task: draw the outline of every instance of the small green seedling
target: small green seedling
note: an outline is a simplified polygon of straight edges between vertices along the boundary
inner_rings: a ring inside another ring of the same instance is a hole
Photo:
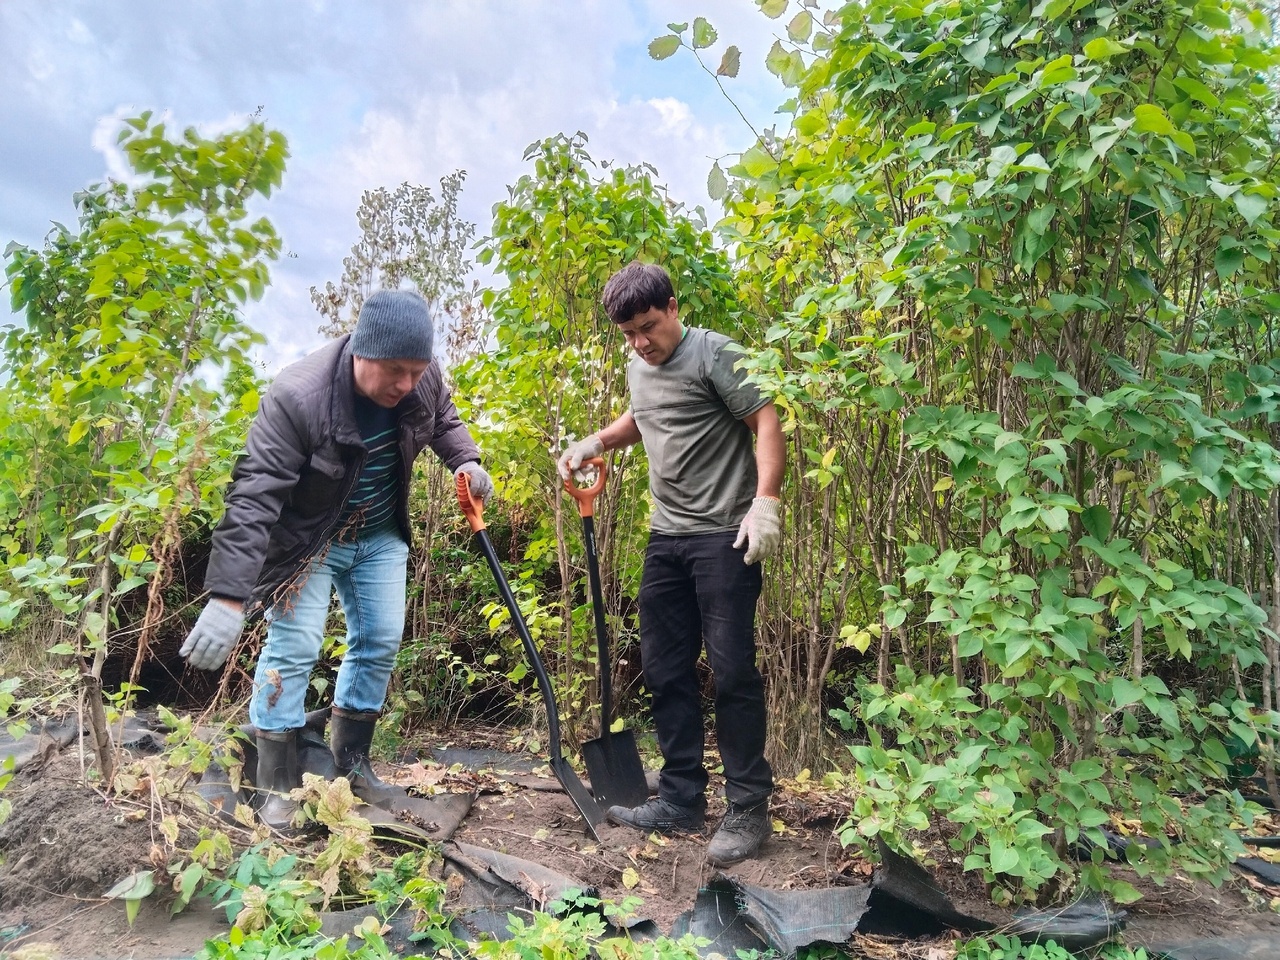
[[[133,874],[120,881],[109,891],[104,896],[109,899],[123,899],[125,903],[127,921],[131,927],[138,913],[141,901],[152,893],[155,888],[152,870],[145,870]]]

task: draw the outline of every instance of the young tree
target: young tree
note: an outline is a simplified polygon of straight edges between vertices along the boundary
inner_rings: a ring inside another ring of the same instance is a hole
[[[1068,848],[1085,839],[1098,851],[1082,878],[1123,898],[1136,893],[1105,873],[1103,827],[1113,810],[1157,841],[1128,854],[1142,872],[1190,871],[1220,881],[1240,846],[1228,826],[1241,813],[1239,795],[1224,787],[1231,740],[1273,751],[1277,651],[1256,598],[1274,603],[1277,386],[1275,264],[1275,95],[1264,79],[1278,63],[1264,17],[1251,5],[1224,0],[1110,4],[965,0],[925,5],[878,0],[824,15],[801,3],[768,63],[796,92],[790,132],[754,143],[733,170],[726,230],[742,269],[744,297],[778,316],[759,369],[791,407],[796,451],[808,461],[789,499],[799,596],[772,598],[806,631],[877,651],[873,674],[844,718],[870,739],[858,748],[857,800],[847,839],[924,828],[935,815],[957,823],[956,848],[1001,891],[1038,896],[1069,871]],[[885,593],[880,613],[858,621],[842,599],[851,583]],[[829,647],[776,645],[796,665],[820,664]],[[765,12],[780,16],[788,4],[767,0]]]
[[[713,244],[710,232],[667,197],[650,166],[615,168],[597,174],[583,135],[553,137],[530,146],[524,156],[534,167],[511,188],[510,200],[496,206],[492,232],[479,259],[494,266],[506,285],[484,295],[492,314],[491,349],[458,369],[459,403],[477,402],[473,422],[488,423],[480,441],[501,485],[504,502],[527,521],[525,559],[539,570],[553,561],[560,590],[558,606],[542,615],[562,640],[551,658],[568,706],[567,726],[572,736],[590,701],[580,663],[591,656],[590,608],[576,601],[586,568],[572,556],[577,536],[576,510],[564,493],[549,452],[609,422],[625,408],[627,349],[599,301],[606,280],[623,265],[637,257],[664,264],[672,275],[681,304],[699,324],[733,330],[740,315],[726,261]],[[641,451],[614,455],[607,487],[597,502],[596,519],[607,604],[616,619],[637,581],[647,518],[647,479]]]
[[[0,499],[0,539],[6,573],[33,598],[42,598],[76,626],[73,638],[53,651],[75,657],[86,693],[100,772],[109,784],[113,765],[103,710],[101,679],[106,655],[115,649],[116,605],[122,595],[150,580],[148,619],[153,624],[176,545],[178,519],[199,508],[227,473],[258,394],[245,351],[260,338],[245,325],[238,305],[261,296],[268,279],[266,263],[279,254],[279,240],[266,218],[250,219],[249,204],[280,184],[287,152],[284,137],[258,123],[209,139],[191,127],[175,137],[147,114],[127,122],[118,142],[139,182],[102,184],[78,195],[79,231],[58,227],[40,250],[11,245],[6,269],[15,310],[23,311],[26,326],[8,328],[0,348],[0,420],[10,441],[0,468],[20,494]],[[198,375],[201,368],[223,375],[221,388],[212,387]]]
[[[356,215],[362,236],[343,263],[343,274],[338,284],[327,282],[323,290],[311,287],[312,302],[325,320],[319,331],[334,338],[352,330],[364,300],[375,289],[398,289],[407,283],[434,306],[450,313],[460,302],[470,264],[465,255],[474,234],[474,225],[457,218],[457,202],[466,173],[459,170],[441,179],[438,202],[429,187],[404,183],[390,192],[384,186],[364,193]]]

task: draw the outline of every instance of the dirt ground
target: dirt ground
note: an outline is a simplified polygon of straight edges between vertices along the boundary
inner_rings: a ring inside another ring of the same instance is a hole
[[[80,784],[81,759],[71,747],[36,768],[21,771],[3,795],[13,803],[13,815],[0,829],[0,955],[94,958],[165,958],[193,956],[207,939],[226,931],[225,916],[203,900],[171,920],[164,897],[148,897],[134,925],[127,925],[123,903],[101,898],[120,878],[152,866],[164,877],[164,840],[158,829],[164,814],[143,776],[130,798],[111,800]],[[543,765],[517,777],[445,769],[427,759],[400,772],[453,790],[475,790],[478,799],[454,839],[531,860],[595,886],[605,900],[643,899],[642,913],[666,931],[716,871],[705,861],[705,845],[723,807],[713,800],[706,835],[654,839],[622,827],[602,826],[599,841],[589,837],[573,805]],[[723,871],[756,885],[779,888],[813,888],[867,882],[874,866],[840,845],[835,832],[847,811],[838,803],[798,784],[787,784],[775,796],[771,810],[775,831],[758,858]],[[1219,889],[1174,878],[1162,888],[1129,877],[1146,896],[1130,908],[1126,940],[1135,945],[1273,932],[1280,943],[1280,916],[1268,907],[1279,893],[1241,876]],[[939,846],[930,870],[959,911],[1000,922],[1009,916],[991,906],[984,888]],[[936,958],[950,956],[950,938],[934,942]],[[913,944],[900,955],[925,956],[924,944]],[[189,848],[195,832],[178,840]],[[396,770],[380,764],[387,777]]]

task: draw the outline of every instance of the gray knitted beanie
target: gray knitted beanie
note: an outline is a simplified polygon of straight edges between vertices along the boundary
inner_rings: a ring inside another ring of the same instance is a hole
[[[352,353],[357,356],[368,359],[408,359],[430,361],[433,355],[433,323],[428,305],[424,298],[415,292],[404,290],[380,290],[371,294],[362,305],[351,342]]]

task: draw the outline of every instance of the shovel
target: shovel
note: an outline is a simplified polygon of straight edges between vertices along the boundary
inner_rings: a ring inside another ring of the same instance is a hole
[[[551,769],[585,820],[589,834],[598,841],[597,826],[605,820],[604,813],[581,780],[564,758],[561,751],[559,715],[553,689],[543,663],[503,571],[483,519],[482,502],[471,497],[469,475],[461,471],[456,477],[456,489],[459,505],[474,533],[489,566],[534,670],[540,692],[546,706]]]
[[[611,662],[602,594],[593,516],[595,499],[605,486],[606,462],[598,457],[583,462],[583,466],[597,469],[597,480],[590,487],[579,487],[571,480],[565,481],[566,490],[577,500],[582,521],[598,651],[600,698],[601,696],[600,737],[582,743],[582,752],[596,801],[603,810],[615,804],[625,807],[635,807],[645,803],[649,795],[645,774],[632,730],[612,732],[612,707]]]

